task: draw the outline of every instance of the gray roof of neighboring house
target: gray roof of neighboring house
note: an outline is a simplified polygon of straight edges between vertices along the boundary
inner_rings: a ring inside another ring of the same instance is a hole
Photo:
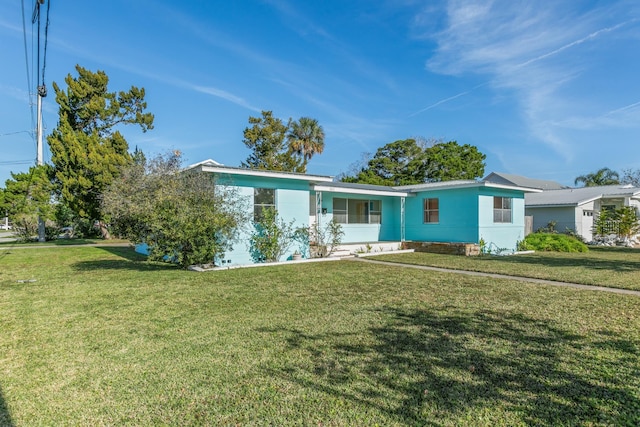
[[[533,188],[544,190],[556,190],[568,188],[568,187],[554,181],[535,179],[517,175],[493,172],[483,179],[483,181],[501,184],[508,184],[520,187]]]
[[[608,186],[598,186],[545,191],[540,193],[529,193],[525,194],[525,207],[556,206],[575,206],[583,204],[593,200],[604,198],[623,197],[629,197],[640,198],[640,188],[621,185],[612,185]]]
[[[447,181],[424,183],[411,185],[398,186],[392,187],[399,190],[424,190],[442,187],[452,187],[464,185],[469,185],[478,184],[478,182],[473,180],[453,180]]]

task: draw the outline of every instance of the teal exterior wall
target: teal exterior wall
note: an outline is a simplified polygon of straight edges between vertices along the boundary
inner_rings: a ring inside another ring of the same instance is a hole
[[[255,177],[233,177],[233,180],[219,180],[229,187],[236,189],[242,197],[246,199],[247,205],[251,211],[251,218],[253,218],[254,198],[254,188],[270,188],[275,190],[275,202],[279,218],[288,223],[293,222],[294,228],[302,227],[307,228],[309,224],[309,183],[300,181]],[[233,250],[226,253],[215,261],[217,265],[224,266],[246,265],[254,263],[251,255],[250,244],[250,239],[255,227],[250,222],[244,229],[240,231],[238,240],[233,245]],[[295,241],[280,261],[290,259],[295,251],[303,249]]]
[[[326,214],[321,215],[321,224],[324,226],[333,219],[333,198],[365,200],[379,200],[382,202],[381,211],[381,224],[341,224],[344,235],[341,243],[360,243],[384,241],[399,241],[401,232],[400,227],[400,198],[389,196],[363,195],[329,192],[322,192],[322,208],[326,210]]]
[[[405,236],[407,240],[438,242],[456,242],[479,243],[481,238],[494,253],[498,250],[515,251],[518,242],[524,238],[524,193],[520,191],[483,187],[473,187],[469,188],[455,188],[418,192],[415,197],[407,198],[406,205],[406,221]],[[494,223],[493,210],[493,196],[512,198],[512,219],[510,223]],[[423,223],[425,198],[439,198],[439,223]]]
[[[457,242],[478,243],[478,188],[453,188],[419,192],[413,197],[406,198],[405,229],[405,240],[435,242]],[[424,223],[424,201],[428,198],[439,198],[439,223]]]
[[[478,239],[483,239],[488,248],[493,252],[505,250],[508,252],[517,250],[517,243],[524,239],[525,225],[524,193],[521,191],[515,191],[496,189],[484,188],[480,190],[479,199],[479,234]],[[512,219],[510,223],[494,223],[493,212],[493,196],[504,197],[510,197],[512,200]]]
[[[481,238],[492,252],[500,250],[515,251],[518,242],[524,238],[524,195],[523,191],[478,186],[466,188],[446,187],[438,189],[418,191],[405,197],[405,239],[412,241],[480,243]],[[316,194],[309,182],[303,179],[242,175],[220,174],[215,176],[217,183],[235,189],[244,199],[253,219],[255,188],[275,189],[275,204],[280,218],[287,223],[293,223],[293,228],[308,228],[315,212],[310,206]],[[344,233],[342,244],[387,241],[400,241],[402,236],[402,197],[358,194],[324,191],[322,195],[322,208],[325,213],[321,213],[319,219],[323,226],[333,219],[333,198],[365,200],[377,200],[381,202],[381,224],[340,224]],[[233,249],[214,261],[220,266],[246,265],[254,263],[250,249],[250,239],[254,231],[253,223],[248,223],[239,233],[237,241],[233,243]],[[512,218],[510,223],[494,223],[493,212],[493,196],[508,197],[512,199]],[[424,201],[428,198],[439,198],[439,221],[435,223],[424,223]],[[295,241],[280,261],[291,258],[296,250],[308,257],[308,250]],[[138,250],[144,254],[146,247],[140,246]]]

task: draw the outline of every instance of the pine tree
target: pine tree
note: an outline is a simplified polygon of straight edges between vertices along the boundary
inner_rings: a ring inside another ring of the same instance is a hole
[[[100,197],[104,190],[120,172],[121,168],[132,161],[127,142],[117,127],[126,124],[138,124],[144,132],[153,128],[153,114],[144,112],[148,104],[144,101],[145,93],[144,89],[133,86],[127,92],[121,91],[117,93],[108,91],[108,76],[102,71],[92,72],[76,65],[78,76],[74,78],[70,73],[65,79],[67,90],[62,90],[54,81],[53,85],[56,95],[56,100],[59,105],[59,121],[57,126],[47,139],[52,153],[52,162],[54,166],[54,177],[63,200],[79,217],[101,222]],[[103,233],[106,238],[106,229],[102,225]]]

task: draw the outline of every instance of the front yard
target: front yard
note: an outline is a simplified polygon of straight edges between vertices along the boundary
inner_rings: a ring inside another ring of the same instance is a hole
[[[591,247],[588,253],[539,252],[512,256],[489,256],[469,257],[423,253],[393,254],[375,256],[377,260],[490,273],[494,273],[583,284],[634,290],[640,290],[640,249],[609,247]]]
[[[45,249],[14,249],[0,254],[0,425],[154,425],[442,425],[637,425],[640,421],[640,298],[628,296],[343,261],[197,274],[146,262],[127,248],[59,248]],[[600,261],[601,268],[613,271],[618,261]],[[592,272],[577,261],[567,267]],[[630,258],[624,268],[637,266],[637,259]]]

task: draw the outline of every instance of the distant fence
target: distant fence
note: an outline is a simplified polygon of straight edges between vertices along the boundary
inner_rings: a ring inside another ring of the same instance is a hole
[[[533,233],[533,216],[526,216],[524,217],[525,221],[525,236],[529,235],[529,234]]]

